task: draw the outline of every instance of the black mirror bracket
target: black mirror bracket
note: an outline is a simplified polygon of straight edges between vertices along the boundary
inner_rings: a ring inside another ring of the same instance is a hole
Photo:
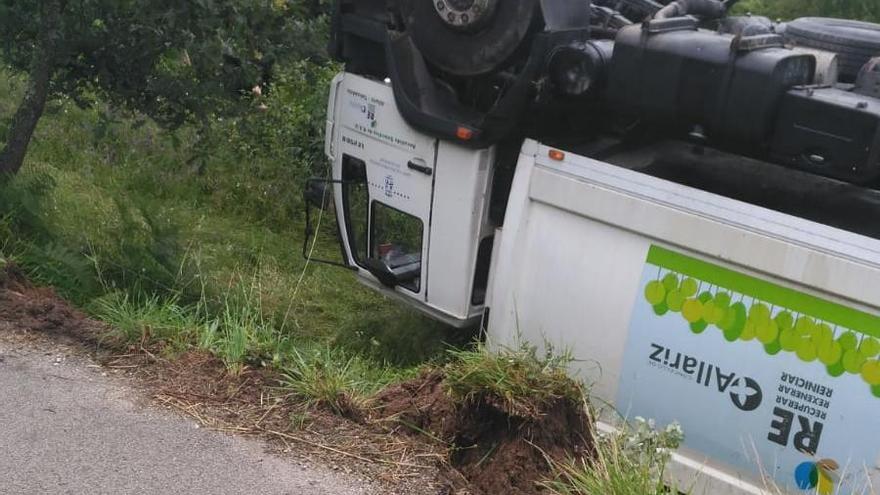
[[[357,268],[347,263],[348,258],[342,243],[342,235],[338,226],[336,230],[337,240],[342,250],[342,257],[345,262],[339,262],[313,258],[312,248],[313,236],[317,235],[316,229],[321,225],[313,225],[312,218],[312,208],[316,208],[323,213],[332,202],[332,185],[345,183],[342,181],[312,177],[306,181],[304,192],[305,226],[305,233],[302,248],[302,256],[308,262],[322,264],[344,268],[357,272]]]

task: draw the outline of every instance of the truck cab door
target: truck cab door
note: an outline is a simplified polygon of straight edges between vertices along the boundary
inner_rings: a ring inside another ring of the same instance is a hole
[[[405,296],[422,301],[426,300],[426,281],[434,171],[438,141],[415,131],[406,124],[395,108],[391,87],[383,83],[361,78],[347,77],[343,73],[334,83],[335,96],[331,105],[332,122],[327,127],[333,138],[328,153],[332,161],[334,192],[343,244],[350,265],[356,268],[363,279],[376,282]]]

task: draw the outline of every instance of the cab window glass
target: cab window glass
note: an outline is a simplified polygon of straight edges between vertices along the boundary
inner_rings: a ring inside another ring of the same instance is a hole
[[[343,195],[346,228],[349,243],[355,263],[362,266],[368,254],[368,245],[367,228],[369,220],[369,196],[365,165],[364,161],[345,154],[342,165]]]
[[[421,220],[416,217],[400,211],[379,202],[373,202],[372,213],[371,257],[382,261],[397,277],[400,281],[400,286],[415,292],[420,292],[421,281],[423,237],[424,226]]]

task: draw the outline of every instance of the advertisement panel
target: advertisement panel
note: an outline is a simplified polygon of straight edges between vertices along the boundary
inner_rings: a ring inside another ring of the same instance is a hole
[[[880,339],[880,317],[656,246],[651,248],[642,277],[642,292],[634,308],[617,403],[622,413],[631,419],[637,416],[656,420],[660,424],[680,422],[686,435],[685,446],[726,465],[729,469],[798,493],[841,494],[875,493],[874,487],[880,487]]]

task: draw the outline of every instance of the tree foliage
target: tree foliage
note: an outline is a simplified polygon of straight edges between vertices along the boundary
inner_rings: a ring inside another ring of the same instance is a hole
[[[790,19],[809,16],[821,16],[856,19],[875,22],[880,22],[880,3],[876,0],[742,0],[740,7],[740,11],[749,11],[755,13],[783,19]]]
[[[13,121],[6,147],[16,144],[13,138],[33,133],[27,126],[35,113],[37,119],[43,110],[33,101],[66,94],[82,105],[88,105],[97,99],[142,112],[161,124],[172,127],[214,116],[238,112],[254,90],[270,81],[276,64],[291,59],[322,59],[326,25],[321,16],[329,9],[325,0],[194,0],[182,2],[178,0],[0,0],[0,53],[7,64],[16,69],[29,72],[36,97],[23,102],[22,109]],[[16,166],[0,162],[0,171],[16,171]],[[48,75],[46,91],[39,90],[40,82]],[[49,74],[38,73],[40,64]]]

